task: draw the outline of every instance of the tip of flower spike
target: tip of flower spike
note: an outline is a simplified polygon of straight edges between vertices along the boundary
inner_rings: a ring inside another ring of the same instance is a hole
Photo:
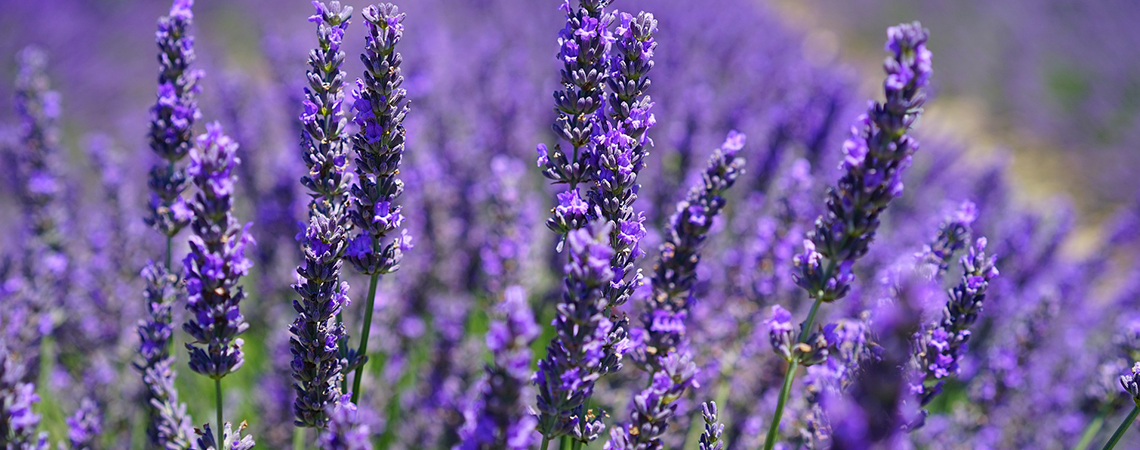
[[[926,46],[929,35],[929,31],[923,27],[918,21],[907,24],[902,24],[889,28],[887,32],[888,38],[885,46],[885,50],[892,53],[892,58],[888,58],[888,63],[887,67],[890,74],[887,80],[888,88],[900,89],[913,83],[914,87],[921,87],[927,85],[932,71],[931,66],[932,55]]]
[[[174,0],[171,7],[169,16],[173,19],[190,20],[192,19],[192,8],[195,0]]]
[[[722,150],[729,155],[734,155],[744,147],[746,140],[746,134],[733,130],[728,133],[725,141],[722,145]]]

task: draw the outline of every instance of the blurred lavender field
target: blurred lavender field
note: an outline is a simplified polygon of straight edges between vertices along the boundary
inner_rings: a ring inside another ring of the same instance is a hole
[[[219,448],[188,428],[220,433],[215,380],[224,377],[225,449],[248,449],[250,437],[258,448],[494,449],[498,448],[701,449],[818,448],[1098,448],[1132,425],[1140,367],[1140,186],[1131,174],[1140,164],[1140,36],[1130,29],[1138,9],[1126,2],[974,2],[673,0],[559,1],[513,0],[414,0],[398,3],[403,19],[356,2],[347,28],[305,1],[196,1],[190,27],[201,117],[190,121],[189,158],[161,160],[152,150],[156,100],[156,20],[189,12],[152,0],[0,0],[0,156],[11,173],[0,186],[0,323],[0,449],[42,448],[39,441],[74,449]],[[168,163],[194,180],[184,194],[191,225],[168,241],[141,219],[163,211],[146,180]],[[241,334],[244,365],[205,369],[198,363],[225,359],[214,348],[191,360],[183,344],[206,345],[182,330],[234,320],[225,342]],[[650,85],[574,84],[558,71],[587,60],[590,39],[606,43],[597,67],[614,80],[636,72]],[[309,77],[337,74],[308,60],[334,56],[343,53],[344,83],[315,87]],[[893,28],[884,54],[885,29],[916,20],[928,28],[934,70],[927,83],[922,28]],[[555,108],[559,95],[604,97],[605,106],[578,115],[572,101]],[[566,18],[622,11],[596,31]],[[362,54],[387,63],[363,83]],[[345,191],[329,196],[301,178],[343,185]],[[570,126],[593,127],[579,155]],[[395,35],[402,63],[377,51]],[[618,69],[636,58],[654,61],[649,72]],[[565,170],[556,143],[583,163]],[[222,254],[225,276],[210,273],[212,252]],[[1140,445],[1135,433],[1125,433],[1117,449]],[[42,77],[36,67],[29,45],[45,55]],[[151,373],[172,376],[174,385],[159,387]],[[367,361],[352,352],[364,335]],[[346,160],[320,160],[339,147]]]

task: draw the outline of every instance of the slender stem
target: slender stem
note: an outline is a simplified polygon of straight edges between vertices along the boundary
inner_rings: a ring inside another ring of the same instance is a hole
[[[1106,417],[1111,411],[1114,402],[1110,401],[1104,405],[1095,418],[1091,421],[1082,434],[1080,440],[1073,448],[1073,450],[1086,450],[1102,427],[1105,421]]]
[[[542,442],[540,450],[548,450],[549,445],[550,441],[548,437],[544,436],[543,437]]]
[[[571,438],[568,436],[563,436],[561,437],[560,446],[560,450],[571,450]]]
[[[172,256],[173,236],[169,234],[166,238],[165,264],[165,269],[170,272],[172,268]]]
[[[1133,408],[1122,424],[1118,428],[1110,439],[1101,450],[1112,450],[1120,440],[1124,434],[1130,427],[1140,413],[1140,404],[1136,404]]]
[[[364,321],[362,325],[361,339],[357,357],[362,358],[366,355],[371,325],[374,306],[374,302],[379,278],[379,273],[371,275],[368,294],[366,299]],[[364,365],[362,362],[356,369],[354,377],[353,386],[351,397],[352,402],[356,403],[359,398],[361,381],[363,374]]]
[[[580,450],[583,444],[582,441],[574,440],[572,444],[571,445],[571,449],[574,450]]]
[[[223,422],[223,400],[221,378],[215,378],[216,398],[217,438],[217,445],[220,450],[224,444],[223,437],[224,439]]]
[[[792,386],[796,371],[799,363],[797,359],[793,359],[789,365],[787,370],[772,421],[765,440],[764,450],[772,450],[774,446],[778,432],[779,425],[785,404],[789,393]]]
[[[785,374],[784,382],[779,396],[777,406],[765,440],[764,450],[772,450],[774,447],[783,410],[792,386],[799,361],[793,357]],[[807,339],[810,329],[814,323],[819,308],[822,303],[820,299],[815,299],[808,316],[806,320],[801,326],[801,331],[798,339],[798,343],[803,343]]]
[[[305,428],[299,426],[294,428],[293,441],[293,450],[304,450],[305,440]]]
[[[806,342],[806,340],[814,323],[818,310],[822,302],[818,299],[813,303],[806,321],[802,324],[802,328],[797,341],[800,343]]]

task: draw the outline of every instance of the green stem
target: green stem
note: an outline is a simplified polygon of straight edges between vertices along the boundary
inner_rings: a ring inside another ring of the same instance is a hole
[[[571,445],[571,449],[574,450],[580,450],[583,444],[581,441],[576,440],[575,439]]]
[[[1122,424],[1117,429],[1111,438],[1101,450],[1112,450],[1120,440],[1124,434],[1130,427],[1140,413],[1140,404],[1136,404],[1133,408]]]
[[[562,436],[560,442],[560,450],[572,450],[571,447],[571,438],[568,436]]]
[[[548,450],[549,445],[550,441],[548,437],[544,436],[543,437],[542,442],[540,450]]]
[[[374,306],[374,302],[379,278],[379,274],[372,274],[370,280],[368,294],[366,299],[364,321],[362,325],[361,339],[357,357],[362,358],[366,355],[371,325]],[[360,394],[360,387],[363,374],[364,365],[362,362],[356,369],[354,377],[353,388],[351,394],[351,400],[354,404],[358,401]]]
[[[799,364],[798,360],[793,359],[789,365],[785,375],[783,384],[771,424],[765,439],[764,450],[772,450],[775,443],[779,425],[784,408],[791,388],[794,380],[796,370]]]
[[[169,234],[166,239],[165,264],[165,269],[170,272],[172,265],[172,246],[173,236]]]
[[[295,427],[293,435],[293,450],[304,450],[305,440],[305,427]]]
[[[217,445],[219,449],[224,445],[223,414],[223,400],[221,378],[215,378],[216,396],[216,409],[217,427],[216,431],[217,435]]]
[[[778,400],[777,406],[765,440],[764,450],[772,450],[774,447],[783,411],[794,380],[796,370],[800,362],[793,356],[785,374],[783,385]],[[816,298],[806,320],[801,326],[801,331],[797,343],[803,343],[807,339],[810,329],[814,323],[817,314],[822,301]]]
[[[1086,450],[1102,427],[1107,416],[1113,408],[1112,409],[1113,402],[1107,402],[1104,406],[1086,428],[1082,434],[1080,440],[1073,448],[1073,450]]]

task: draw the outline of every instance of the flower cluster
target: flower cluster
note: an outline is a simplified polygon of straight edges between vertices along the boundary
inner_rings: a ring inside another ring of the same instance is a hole
[[[690,190],[686,199],[678,203],[675,214],[670,219],[665,242],[661,245],[660,258],[653,268],[651,303],[641,318],[645,334],[637,339],[644,343],[636,349],[635,359],[655,371],[661,367],[662,358],[678,349],[682,344],[684,337],[684,325],[693,301],[692,295],[702,245],[707,238],[714,219],[726,205],[725,195],[742,173],[745,160],[738,155],[745,145],[745,135],[732,131],[720,148],[713,153],[701,178],[701,182]]]
[[[345,244],[345,228],[317,212],[313,214],[303,235],[298,236],[304,255],[304,264],[297,268],[297,281],[293,288],[301,298],[292,303],[297,316],[290,327],[290,349],[292,356],[292,374],[296,395],[293,406],[295,420],[298,426],[323,427],[342,395],[341,388],[344,366],[337,345],[345,337],[344,325],[333,320],[349,302],[347,283],[340,281],[341,260],[337,257],[343,252]]]
[[[373,449],[370,437],[370,427],[361,420],[362,418],[357,406],[351,402],[347,396],[340,398],[331,412],[327,429],[320,434],[320,442],[322,450],[369,450]]]
[[[636,394],[632,401],[630,423],[611,430],[611,440],[603,447],[607,450],[659,450],[665,448],[663,438],[668,429],[669,421],[676,412],[679,400],[688,388],[696,386],[697,367],[686,353],[678,352],[671,352],[659,360],[660,367],[652,373],[649,387]]]
[[[328,6],[319,2],[314,2],[317,12],[308,19],[317,24],[318,47],[309,52],[307,78],[308,84],[304,91],[303,110],[300,119],[302,125],[301,142],[304,160],[309,170],[300,182],[311,192],[310,210],[322,212],[328,218],[339,221],[345,214],[348,173],[346,120],[342,108],[345,72],[340,69],[346,56],[340,48],[352,13],[352,7],[341,7],[339,2],[334,1]]]
[[[561,300],[557,306],[557,314],[553,324],[557,334],[547,347],[547,356],[540,361],[534,379],[538,389],[538,429],[546,439],[569,435],[577,440],[587,442],[596,439],[603,426],[599,417],[586,407],[586,402],[593,394],[594,386],[606,367],[604,348],[614,324],[605,315],[604,288],[613,280],[614,274],[610,264],[613,252],[608,242],[611,225],[598,223],[571,232],[568,237],[570,261],[565,267],[566,276]]]
[[[478,398],[470,410],[465,412],[465,426],[459,432],[461,439],[460,450],[489,450],[493,449],[524,450],[532,448],[534,442],[533,435],[537,422],[535,417],[529,413],[526,403],[532,394],[528,388],[531,373],[530,363],[532,359],[530,347],[540,332],[526,302],[525,291],[521,286],[510,286],[505,291],[503,299],[496,310],[501,319],[491,324],[486,337],[486,344],[492,355],[492,362],[486,366],[486,377],[482,384]]]
[[[971,336],[970,327],[974,324],[982,310],[989,284],[998,274],[995,264],[995,258],[986,255],[987,240],[980,237],[961,259],[963,273],[961,282],[951,290],[940,320],[935,324],[923,327],[915,336],[914,357],[912,364],[921,375],[920,380],[912,382],[911,390],[922,397],[922,405],[927,405],[940,390],[945,378],[959,372],[959,362]]]
[[[931,73],[931,53],[926,49],[927,32],[917,23],[892,27],[888,32],[887,50],[893,54],[883,64],[888,77],[884,83],[885,103],[872,103],[866,113],[859,117],[843,147],[842,175],[836,187],[829,189],[825,214],[818,218],[804,245],[803,253],[795,257],[795,282],[817,300],[829,302],[847,296],[852,278],[852,268],[854,261],[866,254],[880,224],[880,216],[892,199],[901,195],[903,188],[902,176],[911,163],[912,155],[918,148],[917,142],[906,133],[918,117],[925,99],[924,91]]]
[[[34,385],[22,381],[25,375],[24,363],[16,358],[4,345],[0,345],[0,442],[5,442],[10,449],[47,450],[47,433],[36,433],[41,417],[32,411],[32,405],[41,399],[36,394]]]
[[[141,374],[146,388],[151,417],[148,423],[147,435],[152,446],[165,449],[189,449],[192,432],[189,418],[186,414],[186,406],[179,402],[177,392],[174,388],[175,372],[173,368],[174,358],[170,354],[170,343],[173,336],[172,313],[173,304],[178,296],[176,288],[177,277],[169,273],[160,265],[150,262],[143,270],[141,275],[145,283],[144,298],[146,302],[147,318],[139,323],[138,328],[140,361],[134,364]]]
[[[191,212],[181,196],[189,181],[180,163],[191,151],[194,123],[202,116],[197,105],[197,97],[200,93],[199,81],[203,75],[201,71],[190,69],[195,59],[194,38],[187,31],[193,20],[192,8],[194,0],[174,0],[168,15],[160,18],[155,36],[159,51],[159,69],[157,99],[150,112],[151,116],[148,140],[151,148],[163,161],[151,169],[148,183],[152,194],[146,222],[167,237],[174,236],[191,221]]]
[[[398,269],[403,252],[411,248],[411,240],[405,228],[400,236],[385,244],[386,237],[401,227],[404,219],[397,201],[403,191],[404,183],[397,177],[405,148],[406,132],[403,123],[408,107],[400,66],[403,57],[395,49],[403,35],[405,15],[394,5],[386,3],[366,8],[362,13],[367,23],[366,49],[362,57],[366,67],[364,78],[357,80],[358,89],[353,92],[353,109],[357,112],[354,121],[361,129],[352,139],[356,155],[356,181],[351,188],[351,206],[350,217],[354,226],[360,232],[349,244],[345,257],[361,272],[368,275],[389,273]]]
[[[246,247],[255,242],[232,214],[235,177],[234,168],[240,162],[236,156],[237,144],[224,134],[220,124],[214,123],[207,126],[207,133],[198,137],[197,145],[191,152],[187,172],[198,188],[190,207],[194,213],[194,219],[191,223],[190,252],[183,261],[188,299],[187,308],[193,316],[182,327],[194,339],[185,345],[190,352],[190,368],[195,372],[218,380],[240,368],[244,361],[242,351],[243,340],[237,337],[250,326],[241,315],[239,304],[246,297],[243,288],[238,285],[241,277],[247,274],[252,264],[245,256]]]
[[[652,103],[645,93],[650,84],[648,73],[653,65],[652,57],[656,44],[653,36],[657,29],[657,22],[652,14],[643,12],[635,17],[627,13],[622,13],[611,52],[610,75],[607,79],[608,119],[606,133],[595,141],[598,169],[595,188],[589,192],[590,203],[596,206],[600,216],[614,224],[611,239],[614,249],[613,266],[616,278],[606,292],[611,308],[624,304],[641,280],[640,271],[634,271],[636,260],[644,255],[638,244],[647,233],[644,226],[645,216],[636,212],[633,206],[640,188],[637,177],[648,155],[647,146],[653,145],[646,132],[657,122],[651,111]]]
[[[608,53],[613,42],[610,25],[614,19],[613,13],[606,10],[611,0],[580,0],[579,8],[572,8],[569,0],[565,0],[560,7],[566,14],[566,24],[559,34],[559,59],[562,63],[561,79],[562,89],[555,92],[555,103],[558,116],[553,126],[555,133],[570,144],[573,149],[564,151],[560,144],[556,144],[553,152],[549,152],[543,143],[538,146],[538,166],[542,168],[544,176],[558,183],[568,184],[571,192],[579,184],[591,181],[597,166],[593,140],[603,129],[605,118],[599,111],[603,111],[604,95],[603,90],[610,75]],[[551,226],[561,221],[556,213]]]

